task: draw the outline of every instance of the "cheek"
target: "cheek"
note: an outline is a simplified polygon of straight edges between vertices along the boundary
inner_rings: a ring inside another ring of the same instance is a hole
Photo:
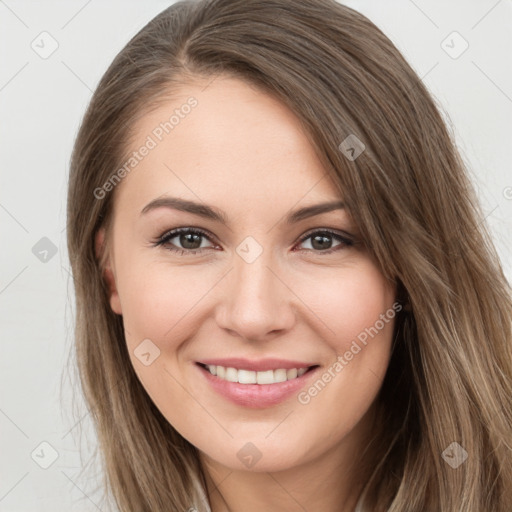
[[[394,311],[392,307],[394,300],[394,289],[385,279],[373,263],[368,260],[361,260],[357,265],[345,268],[338,272],[333,272],[324,278],[318,276],[314,286],[312,282],[302,288],[302,295],[324,326],[325,340],[337,353],[341,354],[350,349],[351,342],[356,339],[364,340],[369,331],[376,336],[373,328],[377,328],[380,338],[388,338],[393,325]],[[386,313],[391,308],[392,310],[383,323],[381,315]]]
[[[146,259],[128,258],[119,264],[117,276],[123,314],[123,321],[128,351],[134,369],[147,392],[161,411],[167,411],[166,415],[173,425],[180,425],[180,413],[175,418],[173,407],[169,408],[170,404],[177,406],[188,403],[190,396],[178,382],[184,382],[183,368],[177,362],[181,345],[191,335],[194,316],[202,298],[211,286],[203,279],[197,279],[197,270],[192,267],[174,267]]]
[[[394,307],[395,295],[394,287],[389,284],[371,261],[359,259],[358,264],[329,275],[329,279],[317,279],[317,288],[309,287],[308,304],[317,314],[322,324],[322,339],[332,352],[329,364],[324,368],[310,388],[304,390],[299,397],[299,403],[307,405],[306,410],[323,417],[322,412],[326,404],[337,404],[343,413],[326,422],[325,427],[333,435],[346,426],[341,419],[349,422],[361,416],[373,401],[381,385],[389,363],[396,311]],[[306,298],[307,289],[301,290]]]
[[[308,298],[315,303],[313,309],[318,312],[324,325],[322,338],[332,351],[331,363],[324,368],[310,387],[303,390],[297,399],[303,407],[303,414],[309,413],[313,418],[321,418],[322,426],[327,436],[339,437],[341,433],[349,431],[370,406],[381,387],[389,362],[396,311],[394,306],[395,296],[394,289],[371,262],[366,261],[359,265],[339,273],[336,278],[326,279],[321,288],[324,293],[310,294]],[[332,411],[330,415],[325,415],[325,409]]]
[[[199,271],[197,267],[184,265],[183,267],[167,265],[161,261],[152,261],[142,257],[127,259],[120,263],[117,275],[125,328],[128,335],[132,333],[137,338],[148,338],[153,340],[164,350],[174,348],[168,344],[180,339],[180,334],[200,307],[201,299],[205,297],[211,287],[208,271]],[[137,339],[131,339],[130,344],[136,343]]]

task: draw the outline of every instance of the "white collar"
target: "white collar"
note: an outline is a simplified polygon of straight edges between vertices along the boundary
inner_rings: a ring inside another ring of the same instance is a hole
[[[361,495],[356,505],[354,512],[368,512],[366,508],[364,507],[363,506],[363,501],[366,493],[366,489]]]

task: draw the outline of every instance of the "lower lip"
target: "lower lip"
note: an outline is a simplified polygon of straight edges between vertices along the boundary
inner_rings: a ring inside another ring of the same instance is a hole
[[[268,407],[279,404],[298,392],[316,371],[319,367],[314,367],[299,377],[281,383],[258,385],[260,384],[243,384],[230,382],[213,375],[206,369],[196,363],[199,370],[214,390],[232,402],[238,405],[250,408],[259,409]]]

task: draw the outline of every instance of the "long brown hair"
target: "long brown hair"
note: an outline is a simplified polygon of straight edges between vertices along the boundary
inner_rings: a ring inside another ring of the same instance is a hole
[[[150,21],[118,54],[96,88],[79,131],[72,156],[68,200],[68,245],[76,293],[76,354],[82,388],[97,431],[107,484],[121,511],[209,510],[205,482],[196,448],[176,432],[152,402],[132,369],[124,338],[122,318],[111,311],[103,271],[105,253],[96,255],[94,241],[99,228],[110,224],[115,190],[98,199],[96,193],[123,164],[134,122],[181,84],[196,77],[235,76],[277,97],[299,117],[327,171],[342,192],[345,204],[385,276],[397,283],[405,307],[397,319],[392,358],[378,399],[379,421],[367,455],[373,459],[373,473],[365,488],[365,505],[374,512],[482,511],[509,512],[512,501],[512,307],[511,294],[457,149],[431,95],[391,41],[368,18],[332,0],[209,0],[177,2]],[[445,461],[453,446],[468,458],[456,469]],[[345,139],[364,143],[364,150],[356,159],[346,152]]]

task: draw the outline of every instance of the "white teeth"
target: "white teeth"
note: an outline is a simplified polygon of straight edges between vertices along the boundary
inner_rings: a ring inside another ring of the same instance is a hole
[[[207,368],[211,374],[221,379],[236,383],[247,384],[272,384],[282,382],[300,377],[309,369],[307,368],[279,369],[263,371],[238,370],[232,367],[226,367],[214,365],[206,365]]]
[[[254,371],[242,370],[238,370],[238,382],[244,384],[255,384],[257,383],[257,379],[256,372]]]
[[[294,369],[290,369],[286,371],[287,380],[295,378],[298,376],[298,371],[295,367]]]
[[[229,367],[227,368],[226,369],[225,376],[225,380],[229,381],[230,382],[238,382],[238,372],[235,368]]]
[[[274,370],[274,381],[277,382],[283,382],[287,380],[287,376],[286,369],[276,369],[278,370]]]
[[[269,370],[267,371],[262,371],[256,372],[257,382],[259,384],[270,384],[274,383],[274,379],[273,370]]]

